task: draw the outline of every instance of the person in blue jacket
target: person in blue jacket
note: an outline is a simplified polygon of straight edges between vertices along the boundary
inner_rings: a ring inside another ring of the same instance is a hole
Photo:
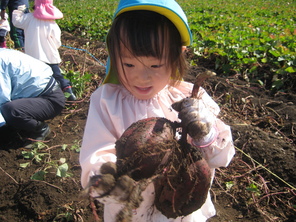
[[[9,16],[10,29],[11,27],[10,36],[14,43],[14,48],[23,50],[24,46],[24,32],[22,29],[18,28],[15,27],[12,22],[12,12],[18,8],[18,6],[22,5],[26,5],[26,9],[24,12],[24,13],[28,13],[29,11],[29,0],[1,0],[1,7],[0,5],[1,13],[1,18],[4,20],[6,20],[5,16],[6,10],[7,7],[9,12],[8,14]]]
[[[65,97],[61,89],[53,76],[52,75],[52,68],[43,62],[21,52],[17,50],[0,48],[0,127],[6,125],[15,129],[24,131],[28,136],[28,143],[39,141],[43,141],[48,135],[50,133],[50,129],[45,120],[51,119],[57,116],[61,112],[65,105]]]

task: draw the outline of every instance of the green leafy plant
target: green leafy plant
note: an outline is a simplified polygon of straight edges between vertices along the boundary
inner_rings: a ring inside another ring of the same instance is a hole
[[[88,73],[80,74],[82,73],[71,70],[67,70],[69,71],[64,71],[62,72],[65,77],[71,81],[73,90],[75,94],[78,98],[81,98],[83,94],[88,83],[91,81],[92,75]],[[65,93],[66,98],[71,95],[69,93]]]
[[[256,184],[255,183],[251,183],[246,189],[248,191],[253,193],[257,196],[260,196],[261,194],[260,190]]]
[[[80,152],[81,144],[80,146],[81,140],[74,140],[74,144],[71,145],[70,150],[72,151],[76,151],[74,152],[78,153]],[[65,151],[68,147],[68,145],[67,144],[63,144],[62,146],[62,150]]]
[[[74,144],[72,145],[70,149],[72,151],[76,151],[74,152],[78,153],[80,152],[81,144],[80,146],[81,140],[74,140]]]
[[[60,158],[60,160],[59,161],[55,161],[51,163],[52,167],[54,167],[56,170],[56,176],[61,177],[71,177],[72,175],[72,174],[68,172],[68,170],[69,168],[65,158]]]
[[[74,176],[72,174],[68,172],[68,168],[69,168],[65,158],[61,158],[60,160],[55,160],[44,163],[44,164],[41,170],[38,171],[31,176],[31,179],[38,180],[43,180],[45,179],[45,175],[51,170],[55,170],[56,174],[54,174],[58,177],[63,177],[61,178],[70,177]]]
[[[36,142],[35,144],[34,142],[32,149],[26,150],[21,152],[22,156],[26,159],[30,159],[32,161],[41,162],[44,157],[44,156],[48,156],[51,154],[47,153],[41,152],[42,149],[48,146],[45,144],[41,142]],[[23,168],[29,165],[29,163],[24,163],[20,165],[22,166],[20,167],[24,167]]]
[[[31,176],[31,179],[36,180],[43,180],[45,179],[45,175],[53,170],[55,171],[55,175],[62,178],[66,177],[70,177],[74,176],[70,173],[68,171],[69,168],[65,158],[61,158],[58,160],[51,160],[51,154],[45,150],[43,149],[48,147],[47,146],[47,145],[41,142],[36,142],[35,144],[34,142],[32,149],[28,150],[22,151],[22,155],[24,159],[28,159],[31,161],[29,162],[21,163],[20,166],[22,168],[26,168],[30,166],[33,162],[41,163],[42,165],[41,169],[39,170]],[[47,158],[43,157],[47,156]]]
[[[37,180],[41,180],[42,182],[45,178],[45,175],[47,172],[43,170],[39,170],[41,171],[38,171],[32,175],[30,179]]]
[[[83,214],[83,210],[81,209],[75,209],[75,206],[71,206],[71,204],[65,204],[59,209],[59,213],[57,214],[53,220],[53,222],[57,222],[61,221],[65,222],[72,221],[84,221],[82,217]]]
[[[234,185],[234,182],[232,181],[228,181],[230,182],[225,182],[226,188],[226,190],[230,190]]]

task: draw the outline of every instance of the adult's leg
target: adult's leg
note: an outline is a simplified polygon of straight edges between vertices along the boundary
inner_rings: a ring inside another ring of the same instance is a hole
[[[53,98],[44,97],[28,98],[24,98],[8,102],[1,107],[1,112],[7,124],[16,128],[30,132],[34,131],[40,124],[40,122],[53,118],[59,114],[63,108],[63,104],[64,97],[62,92],[60,89],[59,96],[58,101],[59,103],[53,102],[51,99]]]

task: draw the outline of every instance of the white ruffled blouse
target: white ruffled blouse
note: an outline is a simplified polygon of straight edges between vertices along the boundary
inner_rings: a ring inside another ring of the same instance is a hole
[[[178,86],[174,87],[168,86],[158,93],[154,98],[146,100],[140,100],[136,98],[121,85],[113,84],[105,84],[99,87],[91,96],[89,111],[85,128],[80,156],[80,162],[82,169],[81,182],[84,189],[87,185],[91,175],[99,174],[100,165],[108,161],[116,162],[116,158],[115,143],[126,129],[133,123],[139,120],[150,117],[164,117],[172,121],[178,121],[178,113],[170,107],[172,104],[184,98],[191,96],[193,84],[186,82],[181,82]],[[149,222],[198,222],[205,221],[216,213],[209,194],[207,200],[200,209],[185,217],[179,217],[175,219],[165,217],[161,212],[157,210],[153,203],[155,196],[152,182],[142,193],[144,199],[139,208],[134,210],[132,221]],[[217,118],[215,122],[218,135],[212,144],[202,149],[204,156],[212,170],[212,178],[214,175],[214,168],[227,166],[235,153],[230,128]],[[107,198],[104,201],[104,222],[115,222],[115,218],[117,214],[122,208],[123,204],[111,200]],[[208,110],[217,116],[220,110],[218,106],[202,87],[198,92]]]

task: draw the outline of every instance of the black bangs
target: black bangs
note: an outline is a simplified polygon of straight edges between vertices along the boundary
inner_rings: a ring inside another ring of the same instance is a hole
[[[164,59],[166,64],[172,71],[171,75],[173,80],[181,81],[187,69],[186,61],[182,52],[182,45],[180,33],[172,22],[164,16],[155,12],[143,10],[137,10],[135,11],[127,11],[117,16],[114,20],[107,36],[107,46],[110,56],[112,70],[116,73],[121,61],[122,53],[127,50],[131,56],[138,57],[154,57],[161,60]]]
[[[148,11],[135,11],[126,13],[126,18],[124,14],[121,16],[125,17],[124,21],[121,28],[121,39],[122,43],[130,49],[132,54],[136,56],[151,56],[155,57],[160,58],[162,57],[164,44],[162,44],[163,35],[161,35],[163,31],[159,24],[163,24],[160,21],[163,17],[156,13]]]
[[[175,35],[180,36],[179,32],[171,22],[165,17],[157,13],[149,11],[140,11],[132,11],[124,13],[118,16],[118,19],[121,20],[119,28],[119,32],[121,44],[125,45],[129,49],[132,55],[137,56],[149,56],[156,57],[160,59],[163,58],[163,54],[169,54],[171,46],[176,42]],[[172,42],[171,39],[173,36],[174,40]],[[180,45],[172,47],[180,47]],[[181,37],[179,37],[180,41],[181,44]]]

